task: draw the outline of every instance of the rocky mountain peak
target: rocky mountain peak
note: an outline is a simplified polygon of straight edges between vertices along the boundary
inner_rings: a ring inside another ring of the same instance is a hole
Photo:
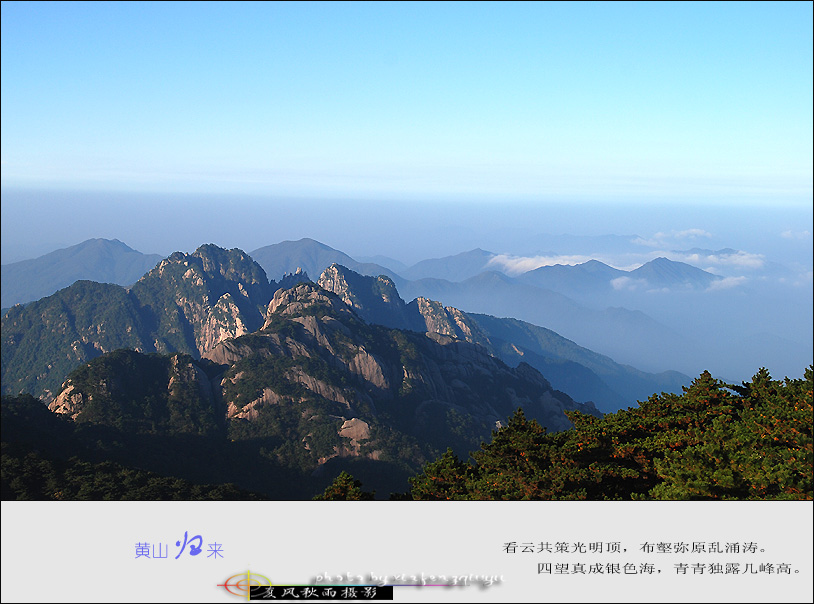
[[[229,281],[239,281],[253,285],[263,285],[268,284],[268,279],[262,267],[243,251],[237,248],[227,250],[212,244],[206,244],[199,247],[192,255],[201,259],[202,267],[206,273],[212,276],[218,276]]]
[[[312,282],[307,272],[300,267],[298,267],[294,273],[286,273],[278,284],[278,289],[289,289],[301,283]]]
[[[261,295],[268,295],[269,283],[264,270],[244,252],[237,248],[229,250],[210,244],[200,246],[192,255],[177,251],[163,260],[151,271],[146,274],[140,281],[149,281],[158,277],[179,279],[183,278],[188,280],[194,275],[193,281],[199,281],[199,285],[205,284],[217,288],[223,288],[225,283],[242,285],[247,291],[252,290]]]
[[[341,265],[334,263],[323,272],[318,282],[319,286],[335,294],[367,322],[403,329],[415,329],[415,321],[410,319],[405,303],[400,296],[392,279],[384,275],[373,277],[361,275]]]
[[[664,257],[659,257],[630,272],[631,277],[646,280],[651,287],[675,287],[680,286],[702,288],[708,287],[713,282],[721,278],[720,277],[685,263],[674,261]]]
[[[487,336],[474,320],[458,309],[453,307],[444,307],[442,303],[423,297],[419,297],[406,306],[411,314],[418,315],[424,326],[424,330],[431,333],[437,333],[479,344],[491,350],[491,344]]]
[[[262,268],[240,249],[227,250],[211,244],[201,245],[192,255],[176,251],[135,284],[131,290],[142,306],[148,307],[162,319],[158,329],[165,335],[156,339],[155,349],[164,352],[179,350],[199,355],[209,350],[224,339],[241,335],[258,329],[263,321],[263,313],[267,306],[273,290]]]
[[[296,317],[304,315],[329,314],[333,316],[351,316],[355,315],[348,306],[334,294],[309,281],[300,283],[289,289],[278,289],[268,306],[265,323],[263,329],[267,328],[273,320],[274,316]]]

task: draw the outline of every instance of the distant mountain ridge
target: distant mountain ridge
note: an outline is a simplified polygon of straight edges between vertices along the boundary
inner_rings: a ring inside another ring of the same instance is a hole
[[[477,248],[476,249],[448,257],[424,260],[398,273],[407,280],[414,280],[425,278],[434,278],[452,281],[461,281],[475,276],[488,269],[489,261],[495,257],[494,253]]]
[[[551,330],[518,320],[468,313],[424,297],[418,297],[408,304],[404,303],[394,285],[387,277],[369,277],[359,275],[342,266],[335,264],[325,270],[319,281],[320,286],[336,294],[368,322],[404,329],[443,334],[483,346],[490,353],[510,365],[526,362],[547,375],[556,387],[570,393],[579,400],[595,402],[605,412],[632,405],[632,401],[643,400],[655,392],[677,391],[689,382],[689,377],[678,372],[648,373],[618,364],[608,357],[579,346]]]
[[[536,325],[542,325],[573,341],[627,364],[637,365],[636,359],[657,359],[680,350],[686,357],[694,346],[680,334],[659,323],[644,313],[620,307],[590,308],[562,293],[530,284],[496,271],[488,271],[459,283],[430,278],[399,284],[406,298],[423,297],[438,300],[467,312],[514,318]],[[636,342],[636,346],[631,350],[630,341]]]
[[[596,260],[592,260],[581,264],[573,265],[566,265],[558,264],[540,267],[522,274],[517,277],[521,282],[569,295],[578,294],[582,295],[612,290],[612,281],[627,275],[625,271],[616,269]]]
[[[262,325],[265,308],[277,285],[268,281],[262,268],[239,249],[225,250],[213,245],[203,245],[191,255],[177,252],[162,261],[129,289],[118,285],[79,281],[55,294],[25,306],[14,306],[2,317],[2,392],[27,392],[50,399],[72,368],[99,355],[121,348],[128,348],[142,352],[183,352],[197,358],[223,339],[254,331]]]
[[[628,310],[628,302],[636,302],[636,297],[658,291],[703,292],[721,278],[683,263],[660,258],[631,271],[616,269],[594,259],[577,265],[546,266],[514,276],[504,271],[506,267],[493,261],[498,257],[492,252],[478,248],[448,257],[424,260],[397,273],[378,265],[362,265],[343,253],[309,238],[260,248],[268,255],[264,265],[269,275],[292,270],[301,265],[309,274],[318,275],[334,262],[368,276],[388,275],[405,299],[425,297],[466,311],[515,318],[537,325],[543,325],[572,340],[628,364],[659,372],[673,366],[669,359],[694,359],[698,344],[678,331],[669,328],[642,311]],[[629,237],[609,236],[599,242],[611,246],[630,244]],[[575,245],[585,238],[555,238],[564,244]],[[597,238],[587,238],[591,242],[597,244]],[[252,255],[262,255],[259,249]]]
[[[29,391],[49,399],[72,367],[99,355],[123,347],[145,352],[183,352],[198,358],[223,340],[256,331],[262,324],[265,310],[275,290],[309,281],[307,273],[300,270],[285,274],[281,282],[268,281],[264,269],[244,252],[205,245],[192,254],[173,253],[129,289],[84,281],[24,308],[13,308],[3,320],[3,392]],[[336,294],[367,322],[393,328],[444,334],[477,344],[511,365],[526,362],[547,374],[556,388],[568,388],[580,401],[592,400],[607,412],[632,404],[659,390],[675,390],[688,380],[685,376],[660,377],[626,368],[587,350],[549,330],[518,321],[471,315],[432,299],[450,299],[450,291],[438,291],[439,296],[421,296],[405,305],[393,280],[386,276],[367,277],[335,263],[323,271],[318,285]],[[472,278],[479,291],[491,291],[482,284],[493,283],[498,293],[489,294],[499,306],[506,290],[516,297],[517,282],[501,273],[489,272]],[[578,308],[562,296],[528,287],[536,308],[542,294],[567,309]],[[460,284],[438,281],[454,291]],[[324,253],[335,253],[325,246]]]
[[[381,274],[387,275],[392,278],[399,278],[393,271],[379,264],[358,262],[346,254],[310,238],[304,238],[297,241],[286,241],[259,248],[250,253],[251,257],[262,266],[270,279],[277,279],[288,273],[293,273],[299,268],[311,275],[319,275],[329,266],[335,263],[343,265],[360,274],[377,276]]]
[[[142,254],[116,239],[91,239],[71,247],[58,250],[37,258],[3,265],[1,273],[2,284],[0,306],[7,308],[16,304],[34,301],[49,295],[80,280],[85,280],[122,285],[132,285],[161,260],[162,256],[155,254]]]
[[[651,287],[663,287],[670,288],[678,286],[704,288],[709,287],[712,283],[721,279],[721,277],[707,272],[682,262],[672,261],[664,257],[659,257],[629,272],[630,277],[637,279],[644,279]]]
[[[655,241],[633,236],[539,236],[539,251],[528,256],[516,257],[477,249],[444,258],[428,259],[408,267],[385,257],[368,256],[368,262],[358,262],[345,253],[308,238],[260,248],[269,256],[261,262],[269,277],[279,280],[284,274],[293,275],[299,266],[315,279],[334,262],[367,276],[387,275],[406,300],[422,297],[469,312],[514,318],[548,328],[571,340],[625,364],[656,373],[674,368],[693,375],[706,367],[730,382],[748,378],[755,365],[765,365],[777,374],[789,374],[811,356],[810,273],[803,272],[804,266],[782,266],[759,254],[719,246],[715,249],[694,248],[662,253],[670,258],[658,258],[631,270],[620,270],[595,259],[577,264],[545,266],[523,273],[518,270],[542,262],[615,257],[629,267],[635,258],[650,257]],[[799,330],[772,312],[783,305],[796,317]],[[744,335],[757,343],[755,351],[734,344]],[[48,266],[33,269],[24,278],[41,279]],[[53,270],[50,282],[62,274]],[[11,274],[3,266],[3,279]]]

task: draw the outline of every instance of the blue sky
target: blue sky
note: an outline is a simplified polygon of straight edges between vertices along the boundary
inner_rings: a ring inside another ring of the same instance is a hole
[[[376,4],[16,3],[2,4],[2,183],[4,187],[166,192],[212,192],[291,196],[418,199],[667,198],[745,199],[763,203],[779,199],[810,205],[812,189],[812,3],[709,3]]]

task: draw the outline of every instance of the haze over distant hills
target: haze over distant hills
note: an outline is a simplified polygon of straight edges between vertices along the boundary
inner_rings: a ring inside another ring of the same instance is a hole
[[[521,321],[465,312],[424,297],[418,297],[408,304],[403,302],[393,282],[384,276],[375,277],[361,276],[339,265],[332,265],[325,270],[318,281],[320,286],[337,294],[368,322],[421,332],[440,333],[480,345],[491,354],[512,366],[526,362],[548,376],[556,387],[568,392],[578,401],[594,401],[601,411],[605,412],[628,406],[630,400],[642,400],[655,391],[679,391],[687,382],[688,376],[672,371],[655,374],[642,372],[580,346],[549,329]]]
[[[27,391],[52,399],[70,369],[99,355],[123,347],[145,352],[183,352],[199,358],[225,339],[250,333],[258,328],[272,292],[309,280],[305,273],[290,274],[279,282],[268,282],[264,270],[245,253],[206,245],[189,255],[178,252],[163,261],[128,290],[112,284],[78,281],[73,285],[25,307],[15,306],[3,318],[3,392]],[[605,411],[630,405],[656,391],[677,389],[689,379],[679,374],[649,375],[621,365],[568,341],[552,331],[517,321],[470,315],[423,297],[405,305],[392,281],[387,276],[371,277],[361,275],[334,263],[320,276],[319,285],[338,296],[367,322],[400,329],[444,334],[479,346],[514,367],[523,361],[547,374],[556,386],[568,387],[580,401],[594,401]]]
[[[498,254],[479,248],[406,266],[393,259],[368,257],[363,263],[341,251],[309,238],[256,248],[251,255],[273,280],[302,268],[315,277],[334,262],[366,276],[388,275],[406,300],[421,296],[473,313],[511,317],[549,328],[574,342],[620,361],[654,373],[676,368],[689,375],[707,368],[726,380],[748,379],[756,365],[765,365],[777,375],[794,374],[812,356],[810,275],[804,265],[782,265],[761,255],[726,247],[675,249],[649,255],[642,252],[671,239],[663,233],[648,240],[635,236],[545,236],[539,240],[543,250],[527,255]],[[48,280],[47,271],[33,267],[20,280]],[[82,268],[65,265],[59,274],[80,274]],[[36,260],[46,268],[49,255]],[[679,242],[684,235],[678,232],[671,238]],[[90,241],[70,249],[93,246]],[[4,284],[8,271],[3,267]],[[578,253],[580,248],[594,252]]]
[[[495,257],[495,254],[478,248],[449,257],[423,260],[399,273],[404,279],[415,280],[426,278],[433,278],[451,281],[462,281],[478,275],[486,270],[491,259]]]
[[[1,307],[7,308],[15,304],[33,301],[49,295],[82,279],[105,283],[113,283],[121,285],[132,285],[161,260],[162,256],[155,254],[144,254],[133,249],[118,240],[92,239],[73,246],[54,251],[38,258],[2,265]]]
[[[286,241],[257,249],[250,253],[251,257],[263,267],[270,279],[277,279],[288,273],[293,273],[299,268],[311,275],[319,275],[326,268],[335,262],[361,274],[372,275],[385,274],[392,277],[396,276],[394,272],[383,266],[373,263],[366,263],[358,262],[346,254],[312,239],[305,238],[297,241]]]

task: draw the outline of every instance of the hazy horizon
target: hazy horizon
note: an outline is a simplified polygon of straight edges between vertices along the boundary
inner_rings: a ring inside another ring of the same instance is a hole
[[[480,247],[501,254],[527,255],[549,252],[533,245],[537,235],[636,235],[645,239],[663,233],[703,230],[707,241],[756,253],[785,254],[812,232],[812,5],[804,3],[692,4],[533,3],[421,4],[246,3],[50,4],[2,3],[2,263],[29,258],[94,237],[117,238],[144,253],[188,252],[204,242],[250,250],[280,241],[311,237],[354,256],[387,255],[407,264]]]
[[[715,249],[730,247],[752,253],[766,254],[810,266],[812,206],[793,201],[766,207],[728,199],[711,204],[708,200],[627,202],[592,199],[547,200],[538,202],[513,200],[485,202],[414,200],[379,202],[372,200],[277,198],[268,196],[219,194],[70,191],[4,188],[2,192],[2,265],[32,258],[94,238],[118,239],[140,252],[167,255],[175,251],[191,252],[205,242],[249,251],[282,241],[310,238],[355,256],[385,255],[409,266],[424,259],[445,256],[480,248],[499,254],[526,255],[552,252],[566,255],[572,251],[535,249],[545,236],[599,237],[605,235],[642,237],[642,249],[668,250],[696,247]],[[612,260],[606,263],[623,268]]]
[[[116,239],[141,252],[166,256],[175,251],[191,252],[206,242],[250,252],[271,244],[310,238],[359,259],[382,255],[409,266],[424,259],[448,256],[478,248],[498,254],[490,268],[515,276],[542,265],[577,264],[593,258],[627,271],[660,256],[683,262],[724,277],[716,289],[689,297],[680,293],[620,291],[613,304],[643,312],[694,344],[694,349],[655,356],[640,353],[632,332],[622,349],[617,342],[594,341],[557,328],[544,318],[518,317],[555,330],[579,344],[646,371],[676,369],[692,376],[707,368],[717,376],[734,382],[749,379],[759,366],[767,366],[773,373],[794,376],[812,361],[812,257],[811,208],[789,203],[767,208],[745,204],[612,203],[586,199],[536,204],[516,201],[469,203],[391,202],[385,205],[372,201],[271,199],[260,196],[37,191],[4,189],[2,209],[3,257],[34,257],[95,238]],[[442,297],[440,301],[469,311],[483,312],[476,302],[453,302]],[[606,304],[585,299],[580,304],[601,311]],[[704,254],[697,251],[728,249],[736,251],[728,254]],[[487,313],[517,317],[504,307]]]

